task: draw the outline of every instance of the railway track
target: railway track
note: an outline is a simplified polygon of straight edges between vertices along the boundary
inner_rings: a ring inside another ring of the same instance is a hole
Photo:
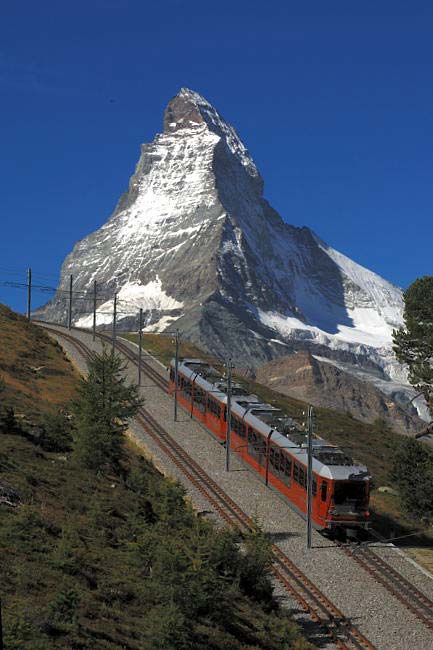
[[[272,569],[275,577],[290,596],[296,600],[304,612],[310,616],[311,620],[317,623],[339,650],[375,650],[375,647],[307,577],[276,545],[272,545],[274,563]],[[181,471],[228,525],[244,532],[254,529],[254,522],[178,443],[155,419],[145,408],[141,406],[136,419],[143,429]],[[61,337],[70,342],[87,361],[92,358],[92,352],[88,346],[68,333],[44,326],[48,331]],[[142,366],[145,373],[150,367],[149,378],[153,380],[154,373],[158,374],[160,387],[167,392],[167,382],[147,363]],[[133,363],[138,364],[134,354],[124,343],[116,342],[116,347],[124,353]]]
[[[142,369],[147,376],[162,390],[168,394],[168,382],[153,366],[143,359],[142,358],[141,365]],[[137,355],[129,348],[127,344],[116,338],[116,348],[124,354],[132,363],[138,367],[138,362]],[[110,344],[111,346],[112,342],[111,337],[102,333],[96,333],[96,336],[101,340]],[[79,330],[88,333],[88,331],[84,329]]]
[[[415,614],[418,619],[431,630],[433,630],[433,601],[431,600],[385,561],[370,549],[362,546],[357,546],[339,545],[345,553],[354,560],[377,581],[381,584],[399,600],[404,605]]]

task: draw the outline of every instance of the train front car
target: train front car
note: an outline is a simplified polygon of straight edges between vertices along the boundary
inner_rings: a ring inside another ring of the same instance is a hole
[[[355,463],[350,457],[337,448],[319,439],[314,441],[313,452],[314,457],[322,466],[319,472],[323,482],[327,487],[323,490],[327,493],[320,495],[326,500],[326,514],[325,529],[329,534],[340,538],[349,537],[358,537],[361,531],[367,530],[369,526],[369,513],[368,509],[370,484],[370,477],[366,467]]]

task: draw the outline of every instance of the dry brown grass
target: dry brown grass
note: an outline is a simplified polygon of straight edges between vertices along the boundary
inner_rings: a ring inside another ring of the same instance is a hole
[[[78,374],[73,368],[59,344],[54,341],[37,325],[27,322],[25,318],[14,312],[4,305],[0,305],[0,376],[7,386],[2,396],[3,403],[14,408],[15,412],[33,416],[56,406],[63,405],[73,397],[78,382]]]

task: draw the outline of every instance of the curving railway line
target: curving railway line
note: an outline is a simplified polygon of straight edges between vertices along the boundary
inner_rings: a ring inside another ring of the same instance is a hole
[[[321,625],[324,631],[340,650],[368,649],[373,650],[374,646],[363,636],[341,612],[291,561],[277,546],[273,545],[274,564],[273,569],[276,578],[288,593],[294,598],[313,621]],[[244,531],[253,529],[254,523],[224,491],[165,430],[146,409],[142,407],[136,418],[145,431],[199,491],[229,525]],[[384,560],[367,547],[339,544],[341,550],[348,555],[391,593],[427,627],[433,631],[433,602]],[[92,352],[84,343],[63,331],[48,327],[44,324],[45,329],[67,340],[88,360]],[[168,383],[152,365],[142,359],[142,370],[163,392],[168,392]],[[134,365],[138,366],[137,356],[126,343],[116,340],[116,348],[124,354]],[[99,339],[111,342],[110,337],[97,332]]]

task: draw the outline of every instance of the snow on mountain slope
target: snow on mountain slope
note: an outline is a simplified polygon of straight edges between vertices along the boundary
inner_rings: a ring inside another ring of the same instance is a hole
[[[121,320],[127,317],[135,318],[140,309],[147,313],[176,310],[183,308],[183,303],[177,301],[173,298],[169,296],[162,290],[161,281],[157,275],[155,280],[145,285],[137,283],[128,283],[122,286],[117,295],[118,314]],[[113,322],[114,298],[106,301],[98,306],[96,321],[96,325],[107,325]],[[78,327],[93,327],[93,314],[75,320],[74,324]]]
[[[163,133],[157,135],[152,143],[142,145],[140,157],[126,193],[122,195],[112,216],[100,229],[78,242],[63,264],[58,294],[37,314],[56,321],[66,320],[67,306],[64,296],[72,273],[76,290],[90,291],[94,280],[98,282],[98,324],[110,325],[114,292],[119,294],[119,328],[137,327],[138,309],[146,310],[146,328],[160,331],[175,324],[192,340],[218,355],[231,355],[241,367],[253,366],[300,349],[309,349],[316,354],[382,374],[384,380],[404,375],[391,350],[391,330],[401,323],[402,295],[399,289],[328,246],[306,227],[300,228],[285,223],[263,197],[263,182],[252,158],[233,127],[226,122],[214,107],[196,92],[183,88],[169,103],[165,111]],[[91,321],[91,298],[74,304],[74,321],[87,326]]]
[[[344,291],[344,312],[313,289],[300,273],[296,274],[295,285],[296,303],[306,317],[305,322],[294,316],[285,316],[277,312],[259,312],[260,320],[266,325],[274,328],[284,336],[288,336],[295,330],[301,330],[328,345],[332,345],[331,338],[339,341],[380,348],[390,346],[392,339],[392,331],[402,324],[403,303],[401,290],[371,271],[361,266],[327,245],[314,235],[319,246],[336,264],[341,274]]]

